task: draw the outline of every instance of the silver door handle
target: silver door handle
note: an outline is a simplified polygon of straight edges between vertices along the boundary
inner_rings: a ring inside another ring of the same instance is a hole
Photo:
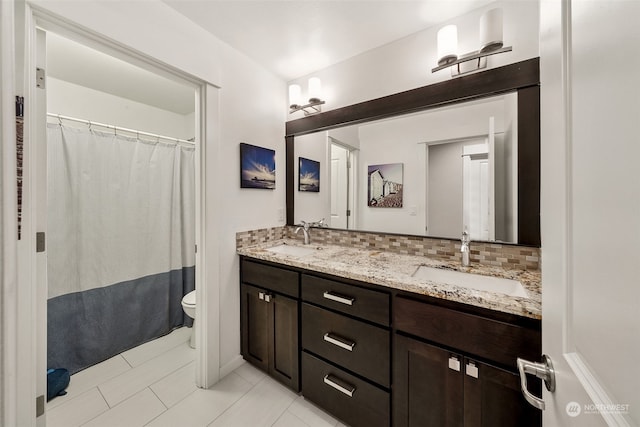
[[[355,299],[354,298],[342,296],[331,292],[332,291],[326,291],[323,293],[323,297],[327,299],[341,303],[347,305],[352,306]]]
[[[545,409],[545,402],[541,399],[535,396],[528,391],[526,374],[530,374],[534,375],[538,378],[543,380],[548,391],[553,392],[555,391],[555,373],[551,359],[546,355],[542,355],[543,361],[542,363],[531,362],[517,357],[517,364],[520,377],[521,387],[524,397],[530,404],[538,409],[543,410]]]
[[[344,339],[331,334],[332,333],[324,333],[323,340],[339,347],[348,351],[352,351],[356,343],[354,342],[350,342]]]
[[[271,301],[272,296],[269,294],[265,294],[264,297],[265,302],[270,303],[268,302],[272,302]]]
[[[260,300],[264,300],[265,298],[265,293],[263,292],[259,292],[259,298]]]
[[[333,380],[329,378],[332,375],[328,374],[324,376],[323,381],[326,384],[346,395],[349,397],[353,397],[354,392],[356,391],[356,387],[351,385],[349,389],[337,383]]]

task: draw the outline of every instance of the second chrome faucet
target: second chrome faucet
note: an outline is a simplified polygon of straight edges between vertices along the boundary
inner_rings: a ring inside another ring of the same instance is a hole
[[[463,267],[468,267],[470,264],[470,246],[469,248],[470,241],[470,237],[466,229],[462,234],[461,245],[460,249],[462,257],[462,261],[461,263]]]
[[[309,222],[301,221],[301,223],[295,230],[295,234],[298,234],[302,229],[304,236],[304,244],[306,245],[310,244],[310,227],[326,227],[326,225],[323,218],[316,222]]]

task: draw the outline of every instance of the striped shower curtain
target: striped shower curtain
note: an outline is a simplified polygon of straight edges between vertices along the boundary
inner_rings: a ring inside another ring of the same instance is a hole
[[[48,240],[47,245],[48,305],[48,368],[66,368],[73,373],[162,335],[185,323],[181,302],[181,296],[194,289],[195,241],[195,198],[194,147],[145,141],[116,134],[55,124],[48,124]]]

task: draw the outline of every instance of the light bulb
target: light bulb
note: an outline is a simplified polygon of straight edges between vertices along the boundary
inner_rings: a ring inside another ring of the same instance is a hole
[[[301,93],[301,89],[300,85],[294,84],[289,86],[289,99],[290,107],[292,108],[296,106],[300,105],[302,96]]]
[[[438,65],[443,65],[451,63],[457,60],[457,46],[458,42],[457,37],[457,27],[454,25],[447,25],[439,30],[437,34]]]
[[[321,99],[321,80],[316,77],[311,77],[308,82],[308,88],[309,102],[319,102]]]
[[[488,52],[502,48],[503,44],[503,14],[502,9],[497,8],[486,11],[481,17],[480,22],[480,53]]]

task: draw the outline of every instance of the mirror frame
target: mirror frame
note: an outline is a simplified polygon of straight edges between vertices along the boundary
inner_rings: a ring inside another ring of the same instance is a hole
[[[295,137],[302,135],[424,110],[511,92],[517,92],[518,120],[518,240],[517,245],[541,247],[540,226],[540,83],[539,56],[528,60],[390,95],[286,122],[286,224],[290,226],[294,225],[294,187]]]

